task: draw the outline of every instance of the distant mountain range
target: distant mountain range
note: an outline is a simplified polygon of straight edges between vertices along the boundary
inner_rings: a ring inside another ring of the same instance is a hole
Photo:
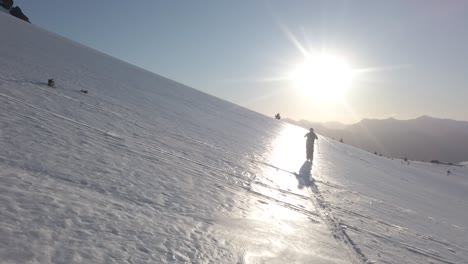
[[[337,140],[343,139],[344,143],[358,147],[371,152],[376,152],[385,156],[415,160],[430,161],[435,160],[448,163],[459,163],[464,161],[468,161],[468,122],[435,118],[427,116],[422,116],[418,118],[410,120],[399,120],[392,118],[382,120],[370,119],[364,119],[358,123],[350,125],[345,125],[337,122],[325,123],[320,123],[303,120],[297,121],[285,118],[284,121],[306,128],[312,127],[320,134],[330,138]]]

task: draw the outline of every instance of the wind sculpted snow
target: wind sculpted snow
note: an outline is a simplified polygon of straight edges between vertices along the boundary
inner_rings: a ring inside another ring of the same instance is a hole
[[[305,162],[304,130],[242,108],[107,56],[0,13],[2,44],[13,49],[0,49],[0,263],[372,263],[462,263],[467,261],[467,206],[462,202],[467,196],[467,168],[456,167],[448,177],[446,167],[385,159],[320,137],[313,164]],[[47,87],[46,80],[55,78],[56,88]],[[84,88],[89,94],[79,93]]]

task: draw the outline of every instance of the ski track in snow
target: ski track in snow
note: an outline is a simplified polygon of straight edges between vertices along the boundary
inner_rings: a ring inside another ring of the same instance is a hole
[[[326,222],[334,238],[343,244],[344,248],[346,248],[350,255],[353,256],[355,263],[368,263],[368,259],[357,244],[351,238],[343,226],[340,220],[335,217],[331,208],[324,199],[316,185],[312,184],[310,188],[315,206],[319,209],[321,216]]]
[[[339,211],[346,214],[354,216],[360,219],[365,219],[377,226],[384,226],[387,232],[390,229],[396,229],[397,231],[404,232],[406,236],[414,236],[413,240],[416,239],[423,240],[427,242],[434,242],[446,247],[446,249],[455,254],[455,250],[451,248],[468,252],[468,250],[455,244],[440,241],[430,236],[426,236],[415,233],[407,228],[376,219],[372,217],[361,214],[354,211],[339,207],[328,203],[324,200],[317,187],[314,184],[311,188],[312,192],[315,197],[316,206],[320,208],[321,213],[323,217],[328,223],[330,228],[336,239],[343,243],[354,256],[357,262],[367,263],[369,261],[357,244],[350,238],[348,230],[352,233],[358,233],[373,237],[378,240],[385,241],[397,247],[408,250],[410,252],[421,255],[433,261],[438,261],[442,263],[457,263],[448,260],[443,257],[437,252],[432,252],[398,240],[390,236],[384,235],[385,231],[379,234],[362,228],[355,227],[344,222],[343,220],[336,216],[334,212]],[[331,185],[326,183],[324,184],[329,186]],[[390,205],[384,205],[386,206],[393,207]]]

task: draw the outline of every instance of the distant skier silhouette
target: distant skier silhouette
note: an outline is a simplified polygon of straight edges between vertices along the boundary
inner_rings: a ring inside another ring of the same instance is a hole
[[[54,87],[55,83],[54,79],[48,79],[48,86],[50,87]]]
[[[314,129],[310,127],[310,131],[303,137],[307,137],[306,146],[306,158],[308,161],[312,161],[313,159],[314,145],[315,139],[319,140],[318,139],[317,135],[314,133]]]

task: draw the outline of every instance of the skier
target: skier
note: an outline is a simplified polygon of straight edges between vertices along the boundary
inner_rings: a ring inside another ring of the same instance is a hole
[[[303,137],[307,137],[306,146],[306,158],[308,161],[312,161],[313,159],[314,145],[315,139],[319,140],[318,139],[317,135],[314,133],[314,129],[310,127],[310,131]]]

